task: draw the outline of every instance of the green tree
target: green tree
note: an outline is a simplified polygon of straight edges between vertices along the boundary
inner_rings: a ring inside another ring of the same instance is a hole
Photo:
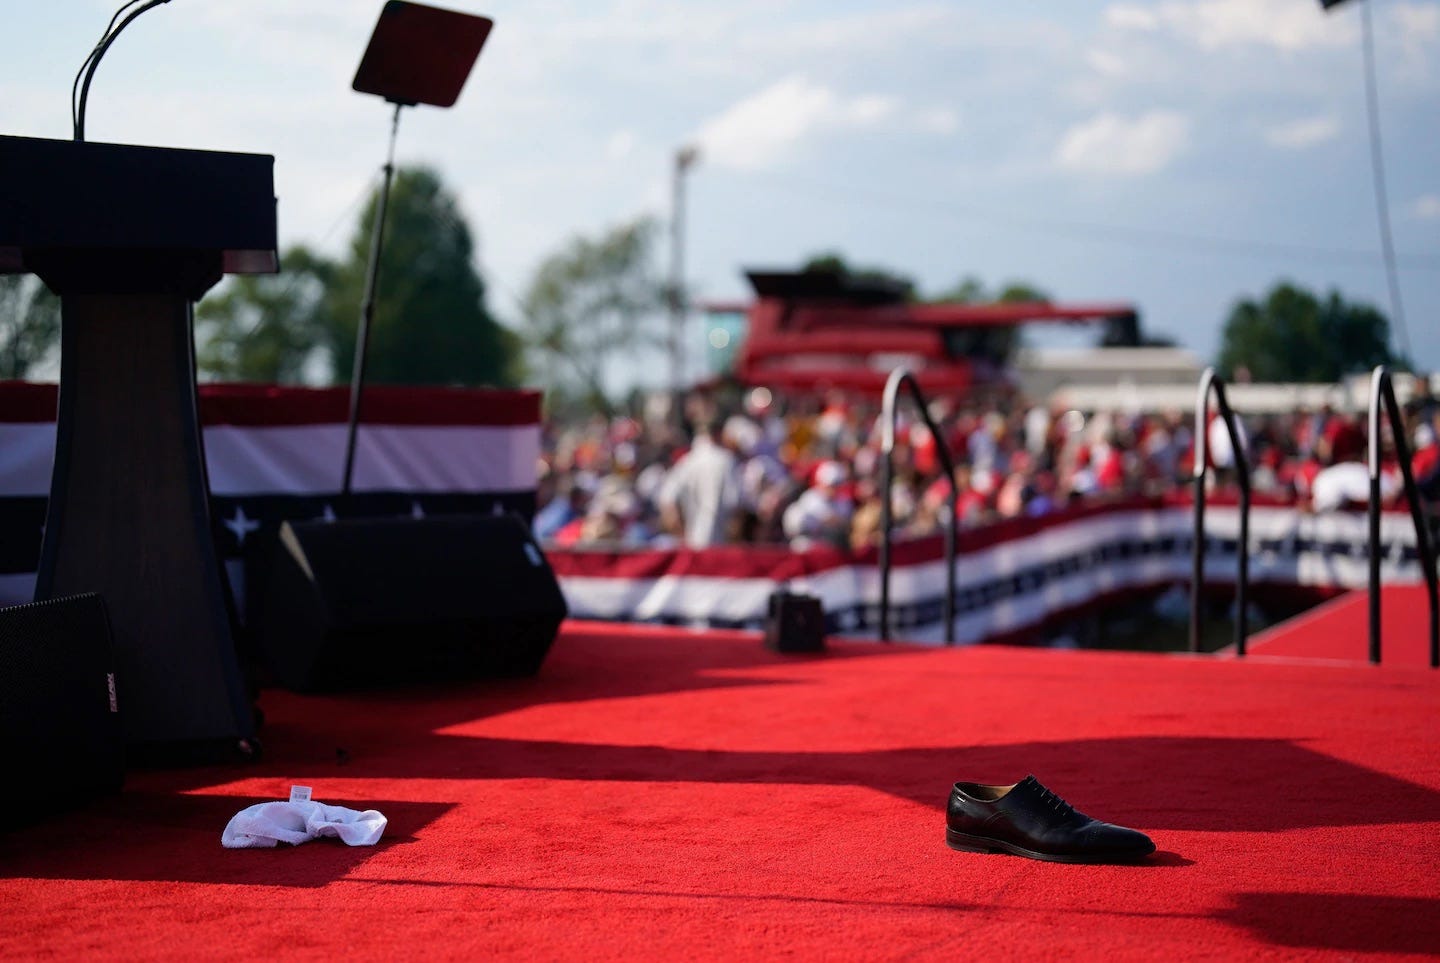
[[[972,275],[968,275],[952,287],[944,290],[934,297],[926,299],[933,303],[954,303],[971,304],[986,303],[990,301],[983,281]]]
[[[200,302],[196,310],[197,365],[203,378],[281,384],[303,382],[307,364],[321,344],[322,330],[319,322],[337,266],[300,245],[283,252],[279,275],[245,275],[232,277]]]
[[[515,336],[500,325],[485,307],[485,284],[475,270],[475,242],[454,197],[434,171],[422,166],[397,170],[390,194],[366,368],[366,381],[395,384],[517,384],[519,347]],[[380,197],[378,193],[361,216],[347,260],[338,265],[323,309],[317,316],[333,365],[333,380],[346,381],[353,366],[373,226]]]
[[[496,322],[485,305],[485,286],[474,267],[475,243],[457,202],[432,169],[399,168],[392,182],[367,361],[367,382],[411,384],[511,385],[518,381],[519,344],[513,334]],[[335,268],[322,309],[315,315],[322,342],[329,350],[333,381],[347,381],[352,369],[373,226],[378,207],[378,195],[365,209],[349,248],[349,257]]]
[[[907,301],[915,299],[916,287],[913,279],[884,267],[851,265],[839,252],[829,251],[811,255],[801,270],[808,272],[826,272],[854,282],[876,284],[897,289]]]
[[[495,321],[485,305],[485,287],[474,266],[474,240],[456,201],[433,170],[404,167],[396,172],[390,194],[366,372],[368,382],[407,384],[511,385],[519,382],[521,349],[517,336]],[[201,304],[197,312],[198,361],[208,377],[279,382],[302,380],[319,369],[320,380],[345,384],[351,377],[374,220],[378,207],[378,194],[363,212],[344,259],[334,263],[301,246],[284,252],[281,275],[232,278]]]
[[[653,251],[656,223],[647,217],[613,228],[599,238],[576,237],[540,264],[521,301],[525,322],[524,339],[537,360],[538,373],[547,386],[582,396],[588,405],[611,411],[608,385],[614,368],[623,358],[635,362],[637,354],[665,343],[655,324],[664,301],[664,288],[653,269]]]
[[[1217,367],[1227,379],[1243,370],[1256,382],[1328,382],[1396,360],[1389,348],[1389,326],[1386,317],[1370,305],[1347,303],[1336,290],[1323,299],[1289,282],[1280,282],[1260,301],[1244,298],[1235,304],[1225,322]]]
[[[933,303],[959,303],[970,304],[1048,302],[1051,297],[1036,285],[1022,281],[1008,281],[993,293],[980,278],[968,274],[954,286],[927,300]]]
[[[994,300],[999,303],[1028,303],[1043,302],[1047,303],[1051,300],[1050,295],[1038,287],[1028,282],[1018,281],[1010,281],[1003,285],[994,296]]]
[[[60,329],[60,305],[58,297],[51,293],[38,278],[31,275],[0,275],[0,379],[22,379],[41,364],[54,359],[58,353]]]
[[[944,291],[937,297],[929,300],[933,303],[951,303],[974,304],[1049,302],[1050,296],[1035,285],[1020,281],[1009,281],[992,293],[980,278],[968,274],[952,287]],[[990,359],[997,363],[1006,363],[1011,359],[1022,340],[1022,330],[1016,326],[956,329],[947,333],[948,342],[955,353]]]

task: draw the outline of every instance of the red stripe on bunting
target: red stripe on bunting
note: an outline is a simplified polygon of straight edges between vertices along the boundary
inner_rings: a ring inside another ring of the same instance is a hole
[[[878,549],[872,547],[856,552],[822,546],[796,552],[782,546],[718,546],[703,550],[675,549],[651,549],[607,551],[547,547],[547,557],[558,576],[629,579],[649,579],[680,576],[731,578],[760,578],[781,581],[853,565],[877,565]],[[972,552],[1070,523],[1122,511],[1160,508],[1158,499],[1136,498],[1079,506],[1037,518],[1017,518],[959,532],[957,552]],[[890,558],[894,566],[910,566],[944,559],[943,539],[936,536],[894,542]]]
[[[362,424],[446,426],[517,426],[538,424],[540,417],[540,395],[539,391],[378,385],[364,389]],[[200,386],[201,421],[207,425],[266,426],[345,423],[348,419],[349,391],[347,387],[319,388],[282,387],[266,385],[216,384]]]
[[[378,385],[365,389],[361,422],[368,425],[479,426],[526,426],[540,423],[541,393],[534,390],[516,390]],[[347,423],[349,407],[348,387],[315,388],[229,383],[199,385],[199,403],[202,424],[265,427]],[[0,381],[0,423],[54,422],[56,415],[57,385],[51,384]]]
[[[714,547],[702,550],[672,549],[605,551],[546,548],[546,556],[557,576],[640,580],[679,576],[786,580],[853,564],[853,558],[840,550],[820,547],[801,552],[792,551],[783,546],[738,545]]]
[[[54,423],[57,416],[58,386],[52,383],[34,383],[15,381],[0,381],[0,423]]]

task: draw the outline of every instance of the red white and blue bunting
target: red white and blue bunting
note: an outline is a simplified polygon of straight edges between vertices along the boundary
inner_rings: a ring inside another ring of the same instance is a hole
[[[339,500],[348,396],[345,390],[202,385],[200,403],[217,543],[243,608],[243,585],[267,556],[281,521],[346,515],[385,516],[514,511],[527,518],[534,516],[540,409],[538,393],[381,387],[371,388],[357,450],[354,499]],[[1144,499],[1080,507],[1047,517],[1003,522],[960,533],[956,586],[956,638],[962,642],[1003,639],[1077,612],[1191,580],[1193,509],[1182,501]],[[780,547],[737,546],[708,550],[548,550],[573,617],[720,627],[757,627],[763,624],[771,595],[779,586],[820,597],[831,632],[872,634],[878,624],[881,575],[875,550],[853,554],[823,547],[795,553]],[[0,605],[30,601],[33,592],[54,441],[55,386],[0,382]],[[1369,530],[1363,513],[1315,513],[1267,505],[1251,511],[1251,584],[1304,589],[1321,595],[1366,585]],[[940,638],[946,573],[941,541],[936,537],[899,544],[892,555],[891,627],[909,638]],[[1213,504],[1206,515],[1206,584],[1233,584],[1237,568],[1238,510]],[[1384,513],[1381,528],[1383,581],[1420,582],[1415,536],[1407,513]]]
[[[376,386],[366,390],[364,424],[359,428],[351,499],[341,500],[349,389],[317,389],[246,385],[201,385],[199,399],[216,541],[238,595],[242,595],[248,567],[273,548],[273,539],[282,521],[341,517],[513,512],[530,519],[535,509],[536,467],[540,450],[540,397],[537,392]],[[0,605],[32,600],[53,457],[57,393],[54,384],[0,382]]]
[[[956,641],[973,642],[1011,637],[1054,620],[1135,595],[1189,583],[1192,573],[1193,509],[1187,505],[1141,500],[1078,509],[1042,518],[1005,522],[961,533],[957,556]],[[821,548],[797,554],[774,549],[704,551],[550,552],[550,562],[562,581],[572,617],[711,626],[759,627],[765,619],[769,595],[779,586],[820,597],[830,631],[868,635],[877,628],[881,576],[875,551],[855,555]],[[1251,514],[1250,584],[1314,590],[1318,596],[1365,585],[1368,575],[1366,517],[1355,513],[1312,514],[1285,507],[1258,507]],[[892,564],[890,594],[892,628],[909,638],[940,638],[946,571],[941,540],[937,536],[897,546]],[[1238,566],[1238,509],[1215,505],[1207,512],[1205,570],[1206,584],[1233,584]],[[1409,515],[1388,512],[1382,516],[1382,580],[1416,583],[1422,579]]]

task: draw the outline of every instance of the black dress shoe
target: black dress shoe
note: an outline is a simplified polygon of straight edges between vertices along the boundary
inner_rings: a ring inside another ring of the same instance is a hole
[[[1040,860],[1074,863],[1123,862],[1142,860],[1156,849],[1150,838],[1141,832],[1092,819],[1076,810],[1037,781],[1033,775],[1012,786],[993,786],[956,782],[948,801],[946,839],[949,848],[974,852],[1005,852]]]

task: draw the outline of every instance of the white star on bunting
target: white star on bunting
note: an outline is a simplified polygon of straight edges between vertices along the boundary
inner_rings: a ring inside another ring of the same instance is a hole
[[[261,528],[261,522],[247,518],[242,506],[237,505],[233,516],[223,522],[224,526],[234,533],[238,545],[243,547],[247,535]]]

